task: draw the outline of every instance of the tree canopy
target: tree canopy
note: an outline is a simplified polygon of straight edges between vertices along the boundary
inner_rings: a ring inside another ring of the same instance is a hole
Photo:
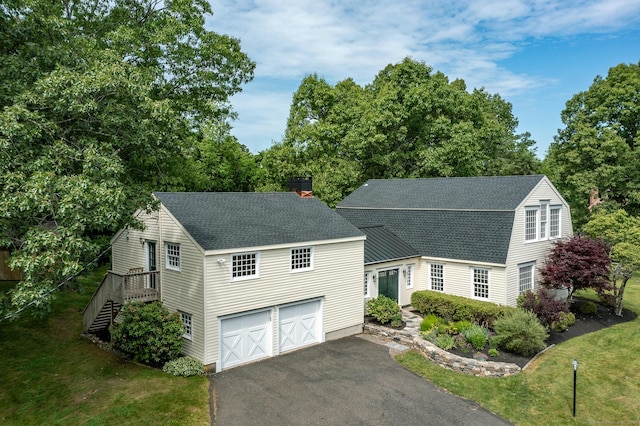
[[[608,211],[603,208],[598,208],[590,217],[584,231],[593,237],[601,238],[611,246],[611,256],[614,262],[611,273],[615,311],[617,315],[622,315],[624,289],[628,281],[632,276],[634,272],[640,270],[640,218],[629,215],[625,210],[620,209],[613,211]]]
[[[13,250],[11,266],[24,272],[24,280],[11,294],[9,306],[14,310],[34,301],[43,309],[48,305],[47,294],[60,279],[79,270],[83,262],[93,258],[116,230],[132,222],[132,213],[137,209],[151,207],[151,190],[187,190],[202,178],[193,156],[205,122],[231,115],[228,99],[253,77],[254,63],[241,51],[238,39],[206,30],[204,26],[205,15],[212,13],[207,0],[78,0],[55,1],[37,0],[6,0],[0,8],[0,246]]]
[[[583,225],[587,222],[591,196],[593,202],[612,204],[614,208],[621,208],[633,215],[640,214],[640,113],[640,63],[634,64],[621,64],[610,69],[606,78],[597,76],[588,90],[578,93],[570,99],[561,115],[565,128],[560,130],[550,147],[544,162],[544,171],[569,201],[576,225]]]
[[[433,177],[525,174],[537,172],[539,165],[532,148],[534,143],[527,134],[516,134],[517,121],[508,102],[481,89],[468,92],[463,80],[450,82],[446,76],[423,63],[407,58],[380,71],[371,84],[361,87],[350,78],[331,85],[316,75],[306,76],[294,95],[284,139],[261,154],[266,189],[285,189],[289,176],[314,175],[314,193],[330,205],[334,205],[368,178]]]
[[[542,285],[548,288],[558,288],[567,289],[570,298],[576,290],[591,288],[599,292],[610,289],[609,268],[612,262],[609,256],[609,247],[603,239],[594,239],[577,235],[568,239],[555,242],[546,263],[540,272],[543,279]]]

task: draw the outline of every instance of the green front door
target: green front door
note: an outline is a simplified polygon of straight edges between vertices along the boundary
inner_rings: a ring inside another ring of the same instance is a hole
[[[378,271],[378,287],[379,294],[390,298],[398,302],[398,269],[389,269],[391,270]]]

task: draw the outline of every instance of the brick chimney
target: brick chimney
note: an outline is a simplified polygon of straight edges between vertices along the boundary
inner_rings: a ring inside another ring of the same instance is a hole
[[[310,176],[308,177],[298,177],[290,178],[289,187],[291,192],[295,192],[303,198],[313,198],[312,185],[312,177]]]

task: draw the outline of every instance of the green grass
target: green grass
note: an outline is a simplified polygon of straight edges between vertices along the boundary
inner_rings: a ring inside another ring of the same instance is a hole
[[[167,375],[161,371],[122,360],[114,354],[104,351],[80,335],[82,331],[82,311],[103,275],[105,269],[99,269],[89,276],[78,280],[79,291],[64,291],[57,293],[50,315],[42,320],[31,318],[27,311],[20,320],[0,323],[0,424],[9,425],[41,424],[54,425],[129,425],[194,425],[209,424],[208,382],[205,377],[181,378]],[[3,283],[1,290],[7,290],[11,284]]]
[[[408,352],[396,358],[402,365],[453,393],[478,402],[483,407],[518,425],[574,424],[581,425],[604,424],[640,424],[640,324],[637,320],[578,337],[553,347],[536,359],[532,366],[518,376],[498,379],[474,377],[443,369],[426,360],[414,352]],[[628,285],[625,294],[625,308],[640,314],[640,278],[636,275]],[[573,391],[573,370],[570,362],[575,358],[579,359],[576,419],[572,417]]]

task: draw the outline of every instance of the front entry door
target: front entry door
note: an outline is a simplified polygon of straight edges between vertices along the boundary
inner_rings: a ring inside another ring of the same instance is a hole
[[[388,270],[378,271],[378,287],[379,294],[383,295],[392,299],[398,302],[398,269],[392,269]]]

